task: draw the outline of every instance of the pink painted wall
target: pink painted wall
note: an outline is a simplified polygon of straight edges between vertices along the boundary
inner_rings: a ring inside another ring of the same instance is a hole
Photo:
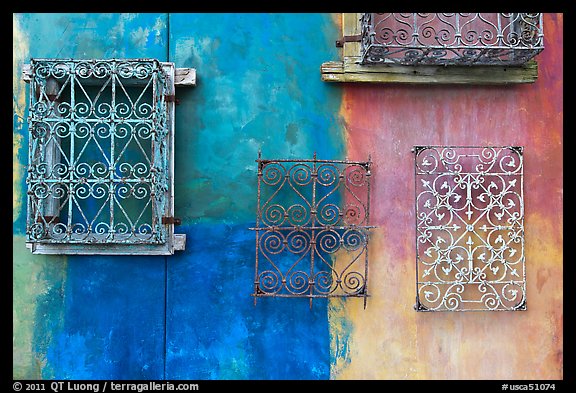
[[[545,49],[537,58],[539,69],[538,79],[534,84],[499,86],[404,85],[351,83],[343,85],[344,94],[341,109],[347,136],[348,158],[362,160],[371,154],[374,161],[371,222],[378,227],[371,236],[369,289],[371,296],[364,311],[361,302],[331,300],[329,311],[333,359],[330,377],[338,379],[561,379],[563,375],[562,329],[563,237],[563,57],[562,48],[563,14],[545,14]],[[418,313],[412,309],[416,297],[415,280],[414,166],[411,148],[415,145],[524,145],[525,254],[527,291],[527,311],[510,312]]]

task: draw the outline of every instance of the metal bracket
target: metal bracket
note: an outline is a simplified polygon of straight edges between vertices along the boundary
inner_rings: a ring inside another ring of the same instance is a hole
[[[32,74],[31,65],[29,64],[23,64],[22,69],[22,80],[27,83],[29,83],[31,80]]]
[[[179,218],[163,216],[162,219],[162,224],[166,224],[181,225],[181,219]]]
[[[165,98],[166,102],[173,102],[177,105],[179,105],[180,102],[178,98],[175,97],[175,95],[165,95]]]
[[[418,295],[416,297],[416,302],[413,307],[415,311],[429,311],[429,309],[420,302]]]
[[[343,47],[344,43],[347,42],[360,42],[362,37],[359,33],[358,35],[350,35],[344,36],[340,39],[335,41],[335,46],[338,47]]]

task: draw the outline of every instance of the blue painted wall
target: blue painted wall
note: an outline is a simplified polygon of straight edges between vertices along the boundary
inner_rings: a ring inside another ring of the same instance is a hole
[[[197,69],[197,87],[177,88],[180,105],[176,107],[175,210],[182,223],[176,230],[187,235],[186,250],[169,257],[33,256],[24,248],[25,203],[14,210],[14,307],[15,311],[14,378],[127,379],[328,379],[330,371],[330,344],[326,300],[315,301],[311,310],[306,299],[261,299],[255,307],[252,298],[254,267],[254,233],[247,229],[254,225],[256,202],[256,162],[259,148],[265,157],[311,157],[316,150],[319,158],[341,158],[345,153],[339,121],[340,90],[320,81],[319,64],[338,55],[332,43],[338,29],[329,14],[14,14],[14,75],[20,75],[22,63],[33,57],[85,58],[150,57]],[[26,85],[15,77],[14,158],[14,199],[25,201],[25,166],[27,162]]]
[[[325,379],[329,377],[329,338],[326,301],[316,301],[311,311],[305,299],[261,299],[255,307],[252,300],[255,248],[254,233],[246,229],[254,225],[256,204],[256,160],[259,148],[265,157],[311,157],[316,149],[319,157],[341,157],[344,153],[338,117],[340,91],[320,81],[318,70],[321,63],[337,54],[330,44],[330,34],[336,29],[328,15],[304,14],[170,14],[170,59],[180,67],[196,67],[199,83],[192,89],[182,89],[176,120],[176,168],[182,168],[175,174],[176,210],[186,224],[177,229],[187,234],[187,250],[168,260],[167,378],[254,379]]]

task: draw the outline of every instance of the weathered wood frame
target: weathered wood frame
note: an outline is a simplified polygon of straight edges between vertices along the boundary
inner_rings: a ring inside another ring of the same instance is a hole
[[[500,66],[496,65],[474,66],[443,66],[417,65],[413,66],[403,65],[362,65],[358,64],[361,57],[361,42],[345,40],[342,41],[342,61],[329,61],[321,64],[321,80],[328,82],[361,82],[384,83],[435,84],[465,84],[498,85],[529,83],[535,82],[538,76],[537,62],[533,59],[521,66]],[[342,37],[357,36],[361,34],[361,13],[342,13]]]

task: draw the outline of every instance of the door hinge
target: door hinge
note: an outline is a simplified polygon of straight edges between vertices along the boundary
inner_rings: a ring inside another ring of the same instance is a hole
[[[168,102],[173,102],[177,105],[179,105],[180,102],[178,98],[177,99],[175,95],[170,95],[166,94],[165,97],[165,101]]]
[[[179,218],[163,216],[162,219],[162,224],[166,224],[181,225],[181,219]]]

